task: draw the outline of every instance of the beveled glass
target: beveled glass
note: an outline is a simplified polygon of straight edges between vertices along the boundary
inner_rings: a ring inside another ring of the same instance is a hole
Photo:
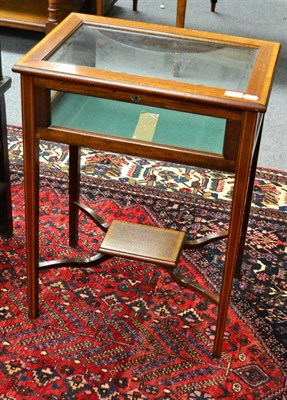
[[[258,49],[250,47],[241,47],[237,45],[231,45],[173,35],[126,30],[117,28],[97,26],[86,23],[81,25],[50,55],[46,59],[53,62],[94,67],[101,70],[124,73],[152,78],[169,80],[173,81],[239,91],[245,91],[247,87],[255,61]]]

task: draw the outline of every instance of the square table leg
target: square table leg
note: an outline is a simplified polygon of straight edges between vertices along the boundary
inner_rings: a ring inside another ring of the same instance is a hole
[[[27,261],[28,295],[28,314],[30,318],[36,318],[38,314],[38,275],[39,253],[39,141],[36,137],[35,126],[35,117],[36,104],[35,93],[33,83],[33,78],[24,74],[21,78],[22,96],[22,104],[25,110],[23,117],[23,147],[24,169],[25,208],[26,245]]]
[[[214,356],[219,357],[221,353],[227,316],[233,285],[237,262],[242,242],[242,234],[247,215],[246,214],[246,208],[248,197],[248,193],[251,183],[250,174],[253,158],[253,152],[254,136],[256,132],[257,120],[257,114],[252,112],[246,111],[244,115],[242,127],[242,136],[238,153],[237,169],[235,179],[231,211],[227,244],[222,282],[220,293],[216,331],[215,335],[213,351]]]
[[[180,28],[184,28],[185,24],[186,8],[187,4],[187,0],[177,0],[177,11],[176,22],[176,26]]]
[[[104,14],[104,0],[96,0],[96,15],[101,16],[105,15]]]
[[[210,0],[211,2],[211,11],[214,12],[215,12],[216,4],[217,4],[217,0]]]

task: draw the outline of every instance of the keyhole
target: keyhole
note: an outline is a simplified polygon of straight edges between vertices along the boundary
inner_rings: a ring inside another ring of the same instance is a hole
[[[141,97],[136,95],[132,97],[132,101],[135,103],[140,103],[141,101]]]

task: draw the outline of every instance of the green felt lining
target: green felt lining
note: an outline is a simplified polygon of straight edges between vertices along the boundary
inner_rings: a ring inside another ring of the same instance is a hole
[[[65,93],[58,98],[53,105],[52,110],[52,124],[64,127],[109,134],[122,137],[132,138],[140,116],[141,111],[159,114],[158,124],[152,141],[155,143],[166,144],[174,146],[194,149],[222,154],[226,120],[221,118],[211,117],[170,110],[117,101],[108,100],[99,98],[68,93]]]

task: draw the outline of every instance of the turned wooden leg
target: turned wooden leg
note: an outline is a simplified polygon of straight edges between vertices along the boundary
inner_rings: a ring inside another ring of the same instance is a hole
[[[50,32],[59,22],[59,0],[49,0],[48,5],[48,17],[46,25],[46,33]]]

